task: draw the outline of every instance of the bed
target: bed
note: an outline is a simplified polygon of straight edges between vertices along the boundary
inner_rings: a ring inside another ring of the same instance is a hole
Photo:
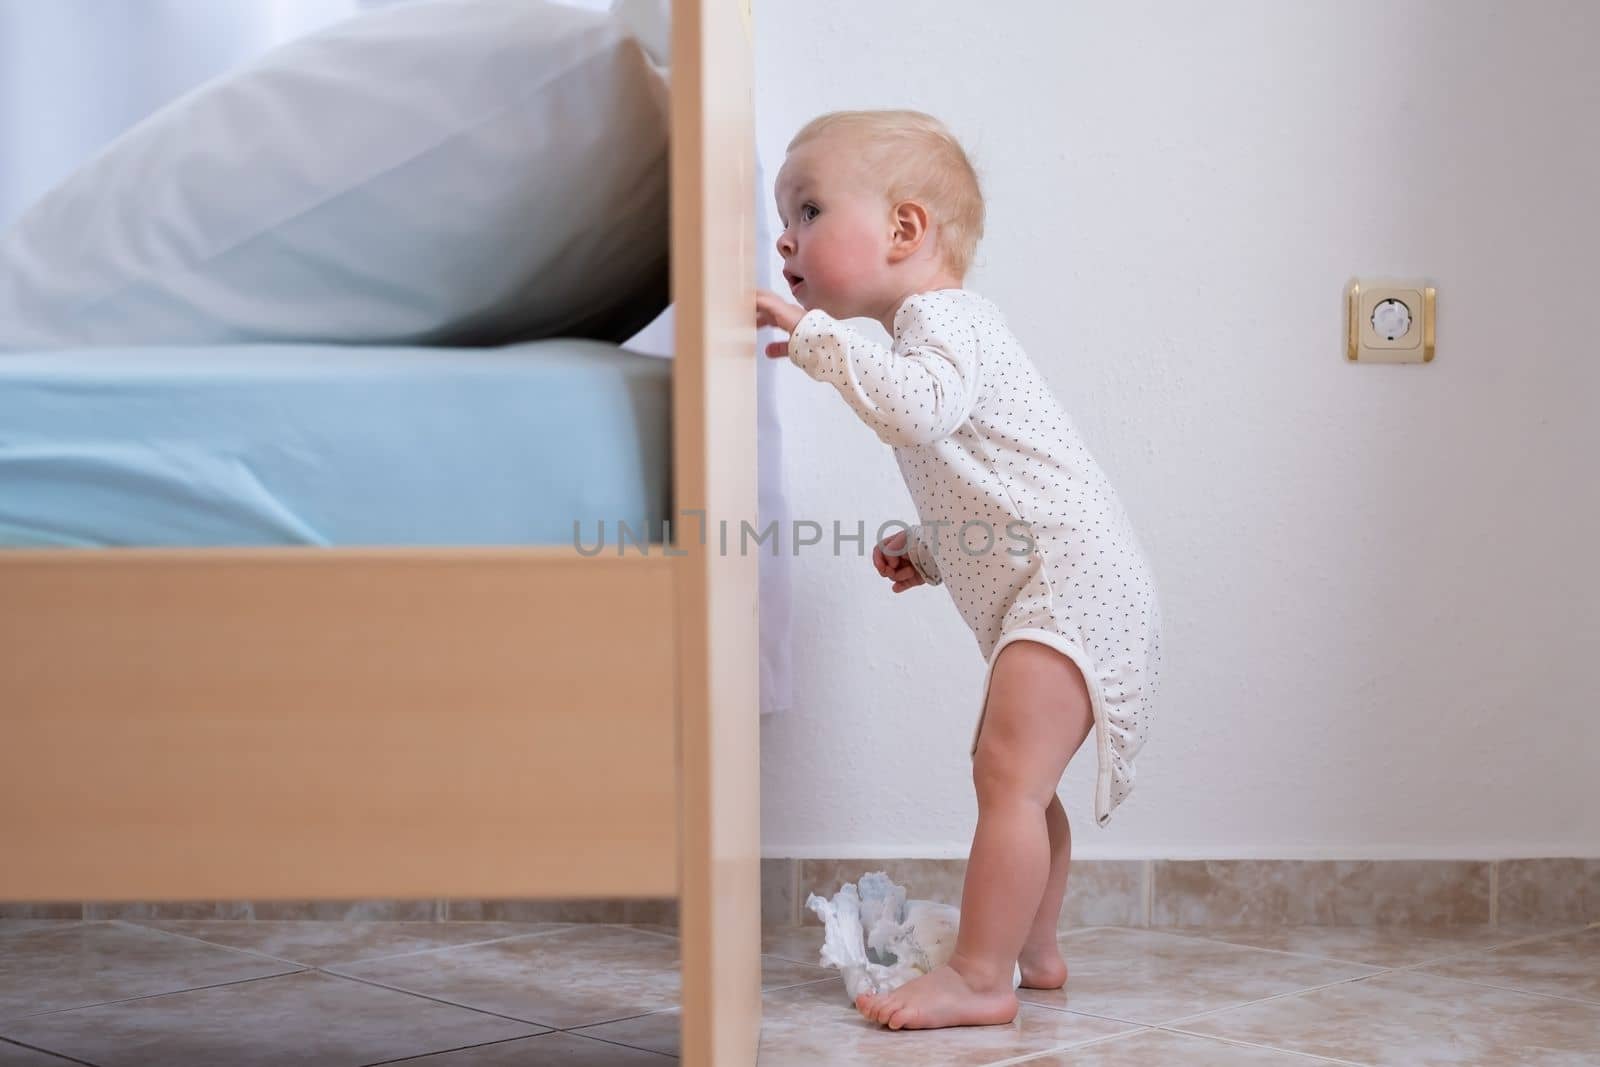
[[[705,514],[708,538],[693,520],[672,523],[670,544],[592,554],[573,544],[321,547],[313,523],[299,546],[62,548],[49,537],[14,529],[0,558],[0,900],[98,900],[667,897],[678,900],[682,951],[682,1057],[693,1064],[753,1064],[760,1027],[756,556],[717,551],[716,523],[756,515],[755,364],[749,308],[752,138],[749,44],[734,3],[679,0],[672,15],[671,260],[677,355],[670,368],[670,469],[652,472],[618,458],[619,497],[596,506],[659,511],[665,484],[674,516]]]

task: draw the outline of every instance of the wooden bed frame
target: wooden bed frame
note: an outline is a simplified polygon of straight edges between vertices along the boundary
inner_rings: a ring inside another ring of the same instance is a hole
[[[751,292],[753,140],[748,29],[736,0],[676,0],[672,41],[672,264],[677,336],[673,399],[675,516],[703,509],[710,534],[702,545],[696,521],[673,523],[674,548],[582,557],[573,546],[490,549],[361,548],[29,550],[0,553],[0,901],[676,897],[680,909],[684,1062],[717,1066],[755,1063],[760,1022],[759,809],[756,556],[718,552],[717,522],[756,518],[755,363]]]

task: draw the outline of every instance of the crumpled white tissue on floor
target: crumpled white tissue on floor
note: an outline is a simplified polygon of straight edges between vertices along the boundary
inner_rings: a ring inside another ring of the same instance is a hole
[[[814,893],[807,898],[807,906],[825,923],[824,940],[818,963],[840,970],[851,1003],[862,993],[884,994],[946,963],[954,952],[959,921],[958,907],[926,900],[908,900],[905,888],[891,881],[883,871],[864,874],[858,883],[845,883],[830,901]],[[1020,967],[1014,968],[1013,987],[1020,986],[1021,975]]]

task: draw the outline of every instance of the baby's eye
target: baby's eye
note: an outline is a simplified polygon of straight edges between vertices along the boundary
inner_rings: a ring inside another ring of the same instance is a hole
[[[821,212],[814,204],[808,203],[802,206],[800,214],[803,221],[809,221]]]

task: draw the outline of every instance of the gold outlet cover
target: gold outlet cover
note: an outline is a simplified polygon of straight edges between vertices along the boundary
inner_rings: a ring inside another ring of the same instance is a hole
[[[1423,281],[1380,280],[1366,281],[1351,279],[1346,289],[1347,361],[1379,363],[1429,363],[1435,356],[1436,289]],[[1385,319],[1386,324],[1403,323],[1405,327],[1393,337],[1381,332],[1374,325],[1375,314]]]

